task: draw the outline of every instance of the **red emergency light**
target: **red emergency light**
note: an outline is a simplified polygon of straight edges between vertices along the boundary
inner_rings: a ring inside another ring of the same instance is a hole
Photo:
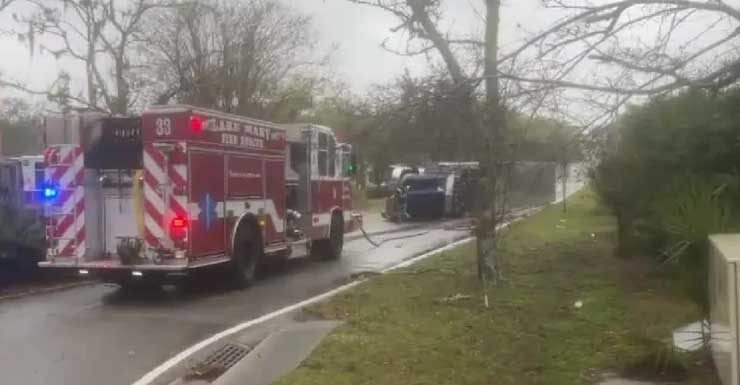
[[[180,217],[176,217],[172,219],[170,226],[170,236],[176,243],[177,246],[179,242],[185,241],[187,236],[187,229],[188,223],[187,219]],[[181,244],[179,247],[183,247]]]
[[[176,217],[172,219],[171,226],[172,229],[184,229],[187,227],[188,223],[187,224],[187,219],[180,217]]]
[[[201,133],[203,130],[203,120],[199,117],[195,116],[191,116],[190,119],[190,127],[193,132],[197,134]]]

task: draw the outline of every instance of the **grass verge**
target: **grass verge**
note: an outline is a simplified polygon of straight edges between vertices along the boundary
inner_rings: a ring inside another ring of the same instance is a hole
[[[326,339],[300,367],[277,383],[283,385],[322,384],[425,384],[566,385],[595,383],[603,370],[647,377],[681,378],[683,382],[692,385],[716,383],[704,354],[666,354],[672,328],[699,319],[700,309],[671,288],[671,280],[656,267],[642,261],[623,261],[613,257],[613,220],[588,190],[571,197],[567,214],[558,205],[510,226],[503,238],[503,271],[506,281],[502,286],[490,289],[491,307],[484,309],[474,269],[474,247],[468,245],[431,258],[409,268],[378,277],[330,301],[306,310],[326,318],[346,320],[344,324]],[[671,365],[664,365],[665,357],[670,357]]]

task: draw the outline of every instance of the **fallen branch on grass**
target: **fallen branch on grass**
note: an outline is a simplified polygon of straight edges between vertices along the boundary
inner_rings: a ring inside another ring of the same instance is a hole
[[[382,273],[381,272],[371,271],[363,271],[355,273],[354,273],[350,275],[350,279],[354,280],[358,279],[362,279],[373,276],[382,275]]]
[[[405,270],[401,271],[397,271],[386,273],[389,275],[417,275],[436,272],[437,273],[450,274],[457,275],[458,271],[453,269],[437,268],[426,268],[428,269]]]
[[[471,299],[474,297],[471,295],[466,295],[458,293],[447,297],[444,297],[436,301],[437,303],[444,304],[449,304],[457,302],[463,300]]]
[[[350,275],[350,279],[361,279],[379,275],[419,275],[429,273],[435,273],[455,275],[460,273],[456,270],[452,269],[438,268],[429,268],[425,269],[404,270],[388,272],[384,274],[380,272],[374,271],[365,271],[354,273]]]

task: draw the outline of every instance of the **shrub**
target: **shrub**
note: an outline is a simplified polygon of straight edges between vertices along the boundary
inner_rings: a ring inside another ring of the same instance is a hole
[[[10,262],[20,267],[24,270],[34,266],[38,259],[43,248],[44,243],[42,222],[34,210],[19,208],[14,205],[2,202],[0,205],[0,239],[0,259],[6,262]]]
[[[730,187],[719,179],[697,174],[684,174],[676,176],[672,182],[667,185],[664,191],[651,205],[647,222],[651,229],[652,237],[660,251],[659,257],[662,262],[670,264],[687,294],[707,311],[708,249],[708,234],[726,232],[738,228],[738,219],[736,205],[733,199],[736,195],[734,187]]]
[[[708,249],[707,234],[729,231],[739,227],[740,179],[738,169],[740,162],[740,117],[735,110],[740,100],[740,91],[735,90],[719,95],[693,91],[670,98],[654,100],[643,106],[631,109],[621,117],[614,127],[615,131],[593,175],[596,190],[618,219],[618,254],[623,257],[631,256],[637,251],[656,255],[679,275],[690,295],[701,304],[705,304],[706,266]]]

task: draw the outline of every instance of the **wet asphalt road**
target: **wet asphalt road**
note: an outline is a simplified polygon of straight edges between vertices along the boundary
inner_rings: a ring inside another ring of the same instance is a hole
[[[124,292],[113,286],[97,285],[77,288],[66,291],[0,302],[0,383],[6,385],[129,385],[162,362],[197,342],[227,328],[319,294],[344,283],[355,274],[366,271],[378,271],[424,252],[465,237],[465,231],[449,229],[434,229],[421,236],[384,243],[380,248],[374,248],[362,238],[347,242],[342,260],[335,261],[293,260],[284,270],[270,274],[250,289],[239,291],[230,290],[218,282],[206,282],[189,291],[169,290],[135,293]],[[426,230],[416,229],[376,237],[380,239],[417,234]]]

